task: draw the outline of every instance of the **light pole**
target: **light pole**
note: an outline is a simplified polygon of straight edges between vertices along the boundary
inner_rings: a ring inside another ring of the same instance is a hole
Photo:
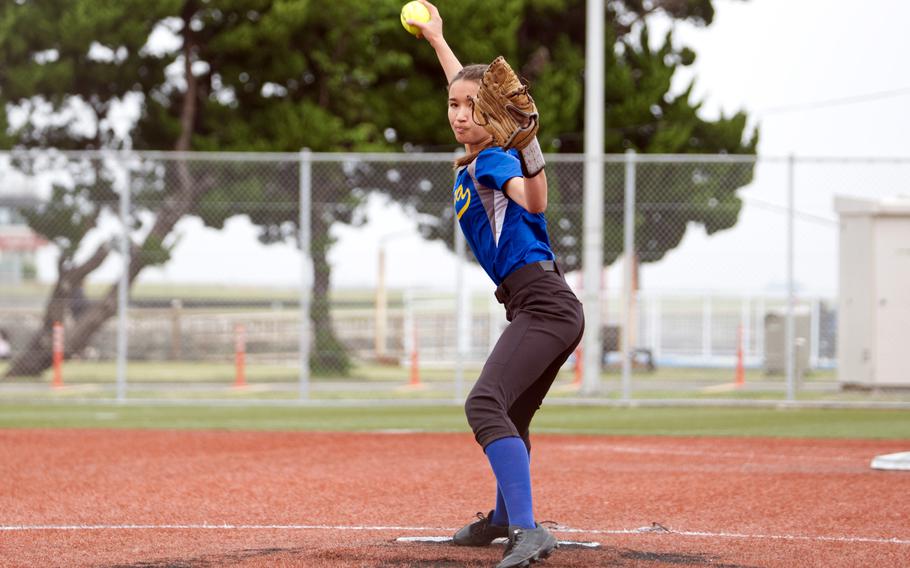
[[[386,286],[386,243],[391,240],[405,236],[413,235],[413,231],[398,231],[381,236],[378,241],[377,280],[375,299],[375,320],[374,351],[377,362],[382,362],[386,357],[387,335],[387,320],[388,302]]]

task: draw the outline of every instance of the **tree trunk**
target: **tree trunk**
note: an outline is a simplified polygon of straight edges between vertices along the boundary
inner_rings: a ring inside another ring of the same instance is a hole
[[[77,289],[82,288],[85,277],[103,263],[109,252],[109,248],[102,244],[86,262],[79,266],[69,268],[70,259],[62,255],[58,263],[58,280],[48,300],[41,328],[33,336],[26,350],[19,353],[12,361],[4,377],[27,376],[38,376],[52,364],[53,325],[57,322],[64,322],[67,309]],[[85,347],[85,343],[80,343],[81,328],[78,326],[69,333],[71,337],[66,353],[78,353]],[[89,321],[99,316],[93,315],[94,307],[83,314],[79,321]]]
[[[62,272],[48,302],[42,326],[29,343],[29,348],[14,359],[5,377],[20,376],[37,376],[50,367],[52,360],[52,343],[53,323],[64,320],[65,311],[73,290],[81,286],[86,276],[100,265],[107,253],[105,249],[104,256],[75,270]],[[112,284],[101,301],[93,302],[74,322],[71,329],[67,331],[64,357],[68,358],[83,351],[108,319],[117,313],[118,284]],[[177,222],[194,208],[198,198],[210,184],[199,184],[195,186],[191,183],[182,188],[179,195],[167,202],[157,216],[155,224],[146,239],[146,243],[160,243],[173,229]],[[128,274],[128,286],[131,287],[138,275],[149,263],[141,257],[140,247],[133,247]]]
[[[26,349],[15,355],[5,374],[5,378],[25,376],[39,376],[45,369],[49,368],[52,362],[52,335],[54,322],[63,322],[67,303],[70,294],[68,287],[63,279],[59,279],[48,300],[45,310],[42,326],[31,338]]]
[[[329,229],[319,215],[312,215],[313,232],[312,249],[314,280],[312,295],[311,318],[314,327],[315,343],[310,359],[311,370],[319,374],[347,375],[351,364],[345,348],[335,335],[332,323],[329,295],[331,269],[326,254],[330,244]]]
[[[86,277],[102,263],[109,251],[104,245],[84,265],[67,270],[68,258],[62,256],[58,268],[58,281],[48,301],[42,326],[29,343],[29,347],[12,362],[5,376],[38,376],[52,364],[53,326],[55,322],[63,322],[66,308],[74,290],[81,288]],[[166,198],[144,243],[158,247],[171,232],[178,221],[194,209],[200,197],[214,184],[213,180],[193,179],[185,162],[181,160],[176,163],[179,182],[178,189]],[[175,143],[175,151],[189,151],[198,110],[197,99],[199,95],[198,80],[191,71],[197,47],[190,23],[197,9],[195,0],[187,0],[181,16],[184,21],[183,34],[184,69],[187,88],[181,109],[181,131]],[[101,301],[95,302],[75,319],[73,327],[66,333],[65,358],[82,352],[109,318],[117,312],[118,284],[110,287]],[[138,254],[143,248],[132,247],[127,277],[129,288],[142,270],[151,262]]]

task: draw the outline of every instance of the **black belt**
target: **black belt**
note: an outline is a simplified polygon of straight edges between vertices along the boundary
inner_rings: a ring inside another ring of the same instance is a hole
[[[495,292],[495,296],[499,303],[506,304],[510,297],[532,281],[539,279],[545,272],[554,272],[561,275],[562,273],[557,263],[553,260],[545,260],[530,263],[519,268],[510,273],[498,287]]]

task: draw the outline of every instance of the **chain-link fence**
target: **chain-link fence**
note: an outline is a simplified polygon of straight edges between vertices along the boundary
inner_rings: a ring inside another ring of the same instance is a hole
[[[72,399],[265,401],[462,400],[506,322],[490,282],[466,251],[452,209],[453,156],[436,154],[221,154],[28,152],[0,154],[0,348],[3,396],[47,396]],[[603,224],[585,227],[583,156],[548,156],[549,205],[546,213],[551,243],[571,287],[588,300],[589,328],[597,354],[586,359],[580,349],[564,367],[551,396],[594,401],[817,401],[903,404],[910,399],[901,389],[844,389],[854,381],[837,373],[839,248],[835,195],[877,200],[909,193],[910,160],[764,158],[736,156],[655,156],[631,154],[604,158]],[[585,239],[601,244],[604,262],[596,295],[583,295]],[[582,368],[593,359],[600,368]]]

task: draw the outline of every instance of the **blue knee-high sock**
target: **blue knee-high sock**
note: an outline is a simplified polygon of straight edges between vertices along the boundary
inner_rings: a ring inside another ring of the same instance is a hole
[[[522,439],[518,437],[509,437],[499,439],[491,443],[486,447],[485,451],[494,473],[508,516],[509,525],[530,529],[536,526],[534,522],[529,459],[527,449]]]
[[[501,490],[497,481],[496,486],[496,497],[495,506],[490,520],[492,524],[499,526],[509,526],[509,518],[504,498]],[[529,459],[530,457],[530,451],[529,453]]]
[[[500,488],[497,481],[496,488],[497,486],[496,497],[496,502],[494,511],[490,520],[492,524],[499,526],[507,526],[509,523],[509,519],[504,499]]]

